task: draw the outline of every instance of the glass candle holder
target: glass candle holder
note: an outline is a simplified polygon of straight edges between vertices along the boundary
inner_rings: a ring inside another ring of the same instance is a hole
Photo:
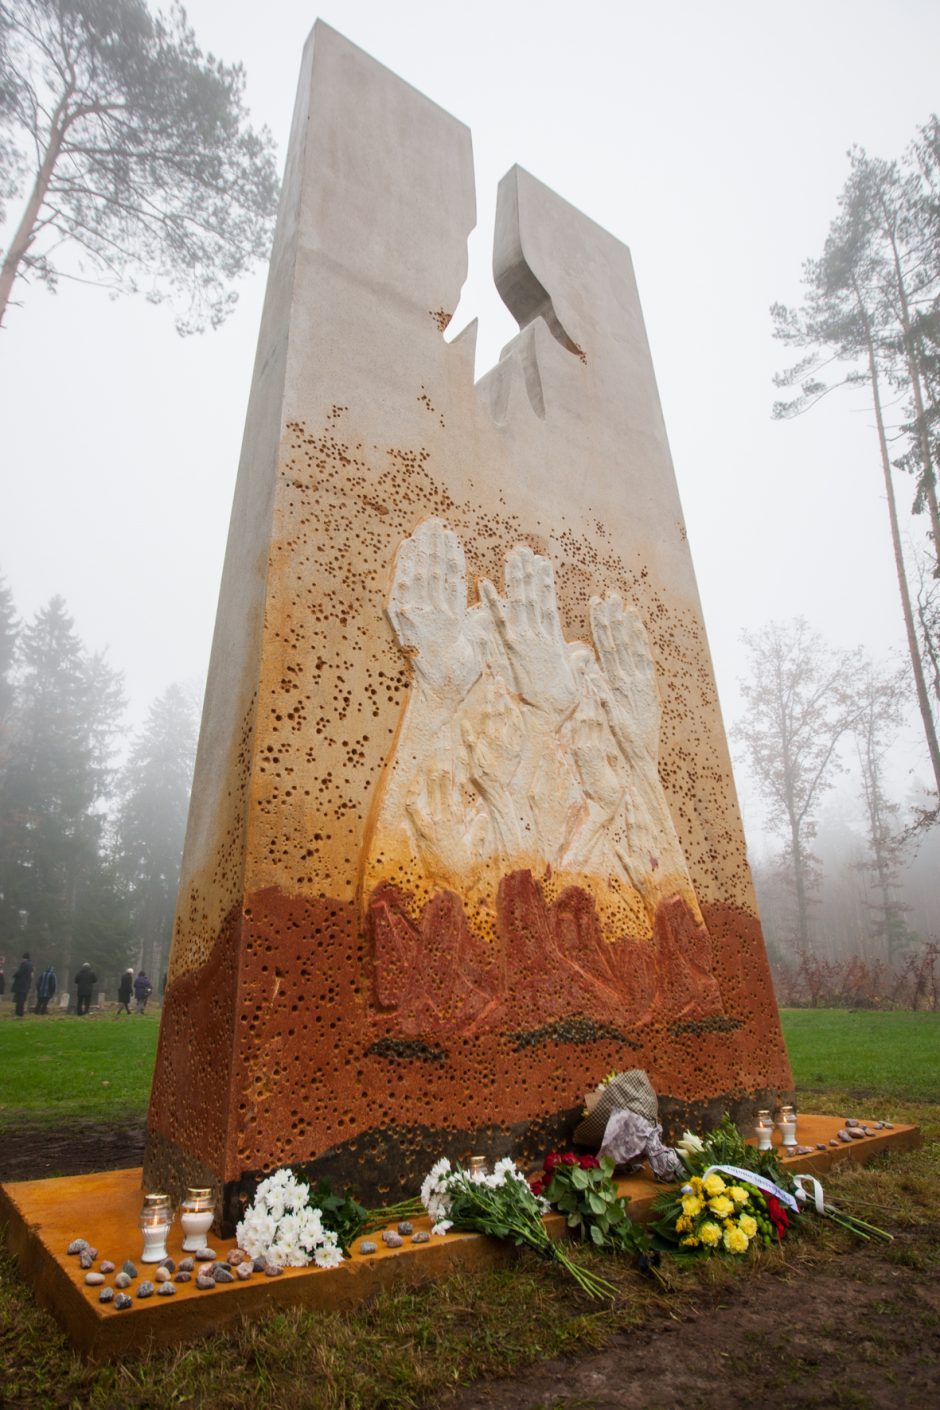
[[[486,1157],[479,1155],[475,1155],[470,1157],[468,1169],[471,1179],[479,1179],[487,1174],[487,1164]]]
[[[184,1235],[182,1247],[184,1251],[197,1251],[205,1247],[208,1233],[214,1218],[214,1202],[211,1189],[207,1188],[192,1187],[187,1189],[185,1198],[182,1202],[180,1220]]]
[[[757,1147],[759,1151],[771,1150],[772,1146],[773,1123],[769,1109],[760,1109],[758,1113],[754,1129],[754,1133],[757,1140]]]
[[[145,1263],[158,1263],[167,1257],[166,1239],[172,1223],[173,1215],[169,1196],[164,1194],[146,1194],[139,1219],[139,1226],[143,1236],[144,1246],[141,1261]]]
[[[781,1144],[785,1149],[791,1150],[797,1146],[796,1133],[796,1114],[793,1105],[783,1105],[781,1109],[777,1124],[781,1134]]]

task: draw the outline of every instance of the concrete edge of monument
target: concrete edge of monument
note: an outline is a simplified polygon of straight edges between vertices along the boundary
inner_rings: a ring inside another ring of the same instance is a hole
[[[227,1329],[240,1319],[296,1306],[324,1311],[359,1306],[387,1287],[424,1284],[449,1275],[473,1273],[503,1265],[515,1255],[510,1245],[475,1234],[451,1233],[422,1244],[388,1248],[379,1240],[375,1255],[354,1255],[336,1269],[293,1268],[273,1280],[260,1274],[249,1280],[200,1291],[193,1282],[177,1286],[176,1296],[135,1299],[124,1313],[98,1302],[99,1287],[86,1286],[77,1258],[64,1252],[74,1237],[86,1237],[119,1267],[126,1256],[138,1263],[137,1214],[140,1206],[141,1171],[140,1167],[90,1175],[0,1184],[0,1221],[8,1250],[39,1304],[52,1314],[78,1352],[98,1362],[138,1353],[144,1345],[172,1346]],[[890,1131],[881,1131],[845,1145],[782,1161],[788,1171],[821,1175],[839,1163],[863,1164],[888,1151],[911,1151],[923,1145],[918,1127],[898,1124]],[[638,1223],[647,1219],[653,1199],[667,1187],[641,1175],[618,1181],[618,1192],[629,1197],[631,1215]],[[800,1114],[800,1132],[809,1141],[828,1141],[842,1125],[841,1119]],[[546,1222],[553,1239],[566,1237],[564,1217],[552,1214]],[[181,1233],[177,1222],[167,1243],[171,1257],[180,1258]],[[414,1221],[416,1229],[428,1228],[427,1219]]]

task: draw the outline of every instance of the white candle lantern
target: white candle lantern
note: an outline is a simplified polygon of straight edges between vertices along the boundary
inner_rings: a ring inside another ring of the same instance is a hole
[[[181,1206],[181,1223],[184,1235],[183,1251],[197,1251],[205,1247],[206,1239],[214,1218],[214,1204],[211,1188],[188,1188]]]
[[[773,1123],[769,1109],[760,1109],[758,1113],[754,1129],[754,1133],[757,1139],[757,1147],[759,1151],[766,1151],[772,1148]]]
[[[166,1241],[173,1217],[169,1196],[164,1194],[147,1194],[144,1199],[144,1203],[139,1219],[139,1225],[144,1241],[142,1263],[161,1263],[167,1256]]]
[[[781,1109],[777,1125],[781,1133],[781,1143],[789,1153],[797,1146],[796,1133],[796,1114],[792,1105],[784,1105]]]

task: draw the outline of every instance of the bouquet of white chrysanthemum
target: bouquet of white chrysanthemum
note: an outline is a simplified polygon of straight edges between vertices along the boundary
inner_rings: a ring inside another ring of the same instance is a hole
[[[254,1201],[236,1230],[238,1246],[253,1258],[262,1257],[279,1267],[302,1267],[314,1262],[319,1268],[333,1268],[342,1261],[343,1255],[336,1232],[324,1227],[321,1210],[312,1202],[310,1187],[285,1168],[259,1183]]]
[[[468,1171],[460,1167],[452,1167],[448,1159],[442,1157],[431,1169],[421,1186],[421,1201],[432,1221],[432,1233],[443,1235],[453,1226],[452,1214],[454,1200],[467,1192],[466,1186],[483,1187],[489,1190],[497,1190],[509,1181],[520,1181],[531,1195],[527,1179],[510,1157],[504,1157],[496,1163],[492,1175],[483,1170]],[[540,1214],[550,1212],[549,1202],[537,1196],[533,1196]]]
[[[533,1193],[525,1176],[510,1157],[497,1161],[492,1174],[453,1167],[445,1157],[435,1163],[422,1185],[421,1199],[433,1223],[432,1234],[446,1234],[449,1229],[480,1233],[526,1245],[563,1266],[585,1292],[594,1297],[611,1297],[617,1290],[612,1284],[574,1263],[550,1237],[543,1222],[543,1215],[549,1208],[547,1202]]]

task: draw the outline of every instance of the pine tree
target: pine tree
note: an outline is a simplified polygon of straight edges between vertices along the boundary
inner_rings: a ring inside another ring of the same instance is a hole
[[[116,841],[118,865],[123,878],[132,915],[138,967],[144,967],[156,987],[165,972],[174,917],[195,750],[196,714],[192,699],[177,685],[171,685],[151,706],[147,720],[134,741],[121,780],[121,801],[116,820]]]
[[[19,646],[20,668],[11,720],[15,740],[0,779],[0,820],[4,845],[0,854],[0,891],[3,922],[20,936],[36,958],[49,959],[59,968],[62,988],[69,982],[76,954],[98,966],[119,967],[126,954],[130,931],[114,875],[104,854],[105,802],[112,783],[111,751],[124,703],[119,676],[99,657],[86,654],[62,599],[55,597],[22,630]]]
[[[0,323],[17,280],[40,280],[54,288],[59,278],[76,278],[122,292],[142,291],[152,303],[172,292],[187,308],[177,326],[182,333],[221,323],[236,299],[231,283],[269,249],[277,191],[271,134],[250,128],[243,102],[245,72],[200,51],[181,5],[154,16],[142,0],[0,0],[0,196],[22,193],[25,203],[0,271]]]
[[[809,349],[808,355],[774,379],[778,387],[797,388],[795,396],[775,404],[774,417],[785,418],[802,413],[837,387],[869,387],[912,678],[937,791],[940,798],[940,739],[925,666],[935,652],[930,613],[915,614],[905,561],[889,444],[893,434],[885,415],[885,393],[898,388],[909,402],[909,421],[897,431],[906,438],[907,451],[895,462],[918,476],[913,511],[928,510],[931,528],[929,537],[932,572],[940,571],[940,513],[938,509],[936,427],[940,409],[931,398],[940,388],[931,378],[935,368],[940,303],[940,210],[923,173],[931,169],[929,156],[916,157],[916,143],[904,167],[873,159],[858,148],[850,152],[850,171],[821,258],[804,262],[804,303],[799,310],[773,305],[775,336],[791,347]],[[845,369],[837,377],[832,374],[833,363]],[[920,133],[924,142],[932,129],[930,125]]]
[[[18,625],[13,596],[4,579],[0,576],[0,771],[4,767],[10,748],[10,718],[14,695],[13,675],[18,633]],[[0,846],[2,846],[2,834],[0,834]]]

